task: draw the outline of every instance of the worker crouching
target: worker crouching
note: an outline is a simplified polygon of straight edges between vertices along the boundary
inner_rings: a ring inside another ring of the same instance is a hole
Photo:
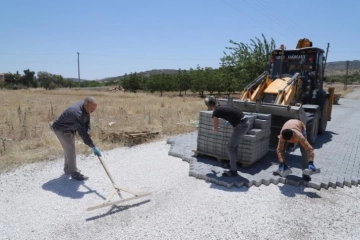
[[[289,168],[285,163],[284,155],[287,143],[293,143],[294,145],[299,144],[300,149],[302,156],[302,170],[307,169],[315,173],[317,169],[314,165],[314,152],[313,148],[307,140],[306,137],[306,127],[300,120],[292,119],[286,122],[283,126],[281,130],[281,134],[279,136],[279,140],[277,148],[277,154],[279,161],[280,165],[279,166],[278,173],[281,173],[289,169]],[[303,174],[302,176],[305,181],[309,181],[312,179],[307,175]]]

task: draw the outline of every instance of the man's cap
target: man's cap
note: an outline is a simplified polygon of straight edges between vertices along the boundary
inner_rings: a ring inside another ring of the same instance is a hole
[[[217,101],[215,97],[214,96],[210,96],[209,95],[208,100],[209,105],[216,105]]]

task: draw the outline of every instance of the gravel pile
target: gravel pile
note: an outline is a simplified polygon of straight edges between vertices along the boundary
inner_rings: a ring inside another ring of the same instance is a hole
[[[118,185],[139,192],[152,192],[151,196],[125,203],[116,207],[106,207],[91,211],[85,211],[88,207],[102,203],[106,197],[112,190],[112,185],[98,159],[93,156],[79,156],[78,166],[84,174],[90,177],[88,181],[80,182],[69,180],[67,175],[62,175],[63,159],[27,165],[18,169],[0,175],[0,239],[127,239],[302,239],[359,239],[360,231],[360,211],[359,206],[360,192],[358,187],[317,190],[280,184],[248,188],[247,187],[227,189],[189,176],[189,164],[167,154],[171,146],[164,140],[129,148],[121,148],[106,152],[103,158],[110,172]]]

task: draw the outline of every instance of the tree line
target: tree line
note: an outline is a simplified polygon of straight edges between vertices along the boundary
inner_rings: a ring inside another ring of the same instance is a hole
[[[349,76],[343,75],[338,75],[328,76],[326,77],[327,81],[328,82],[333,83],[337,82],[339,83],[350,84],[355,83],[359,84],[360,82],[360,71],[358,71],[353,73],[348,75]]]
[[[35,88],[41,87],[48,90],[52,90],[58,88],[62,88],[85,87],[92,87],[101,86],[101,83],[94,81],[83,82],[80,84],[71,79],[66,79],[61,75],[53,74],[43,71],[39,71],[35,76],[35,72],[28,69],[23,71],[23,74],[21,74],[17,71],[16,73],[4,73],[4,81],[0,83],[0,88],[14,89]]]
[[[139,73],[131,73],[110,81],[82,81],[79,83],[71,79],[66,79],[61,76],[42,71],[38,72],[36,76],[34,71],[25,70],[23,75],[17,73],[5,73],[5,81],[1,83],[0,87],[11,89],[44,87],[46,89],[82,87],[96,87],[103,86],[118,85],[128,91],[134,92],[139,91],[159,92],[162,93],[168,91],[178,91],[181,96],[189,91],[198,93],[202,97],[205,92],[214,93],[224,93],[229,94],[242,89],[264,71],[268,70],[271,54],[276,46],[272,38],[269,42],[263,34],[260,38],[250,39],[250,43],[236,42],[230,39],[231,46],[225,48],[224,55],[220,59],[219,67],[215,69],[208,67],[202,67],[198,64],[196,68],[191,68],[187,70],[179,69],[176,74],[171,74],[163,72],[147,75]]]

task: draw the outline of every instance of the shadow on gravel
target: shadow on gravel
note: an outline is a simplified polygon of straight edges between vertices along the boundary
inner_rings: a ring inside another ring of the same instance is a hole
[[[51,180],[47,182],[42,185],[42,188],[47,191],[50,191],[59,195],[59,196],[66,197],[74,199],[78,199],[82,198],[85,194],[94,193],[95,193],[101,197],[101,198],[105,199],[104,197],[100,195],[95,191],[83,184],[83,181],[78,181],[70,180],[68,176],[64,174],[59,177]],[[86,192],[82,192],[78,190],[81,185],[88,189],[88,191]]]
[[[250,189],[244,185],[245,186],[239,187],[235,187],[229,188],[222,186],[212,183],[211,182],[210,188],[218,190],[220,190],[228,192],[240,192],[238,193],[246,192]]]
[[[282,194],[288,197],[294,197],[297,195],[304,195],[310,198],[322,198],[317,193],[313,192],[305,192],[305,186],[293,186],[285,184],[282,186],[278,186]]]
[[[118,206],[112,206],[109,211],[100,215],[94,216],[86,219],[86,221],[90,221],[98,219],[104,217],[109,216],[116,213],[126,210],[130,208],[140,206],[151,201],[152,200],[148,199],[141,202],[134,204],[130,205]]]

